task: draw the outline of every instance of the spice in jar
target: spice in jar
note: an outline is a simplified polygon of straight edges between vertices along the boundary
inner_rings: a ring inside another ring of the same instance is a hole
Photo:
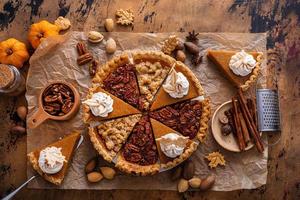
[[[25,79],[20,73],[17,68],[11,65],[1,64],[0,65],[0,93],[2,93],[6,94],[10,96],[16,96],[20,94],[24,91],[25,91]]]

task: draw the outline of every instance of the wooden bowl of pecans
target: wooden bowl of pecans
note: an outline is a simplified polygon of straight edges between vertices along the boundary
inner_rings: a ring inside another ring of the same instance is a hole
[[[48,119],[56,120],[60,121],[67,120],[71,118],[78,112],[80,105],[80,96],[77,90],[73,85],[69,83],[64,81],[57,80],[55,81],[50,81],[42,90],[39,96],[38,103],[38,110],[29,118],[27,122],[28,128],[35,128]]]

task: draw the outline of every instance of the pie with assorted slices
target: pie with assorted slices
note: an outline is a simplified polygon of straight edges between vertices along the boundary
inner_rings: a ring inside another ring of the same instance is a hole
[[[141,114],[131,115],[126,117],[118,118],[114,120],[110,120],[104,121],[99,125],[95,127],[89,127],[89,135],[93,144],[95,148],[103,158],[110,163],[117,154],[127,139],[129,135],[132,131],[134,126],[141,118]]]
[[[84,103],[84,118],[87,123],[90,124],[89,135],[95,148],[104,159],[110,162],[114,162],[116,167],[124,172],[137,175],[149,175],[157,173],[161,168],[171,168],[187,159],[197,148],[198,143],[203,141],[205,137],[210,113],[210,109],[209,100],[205,98],[203,90],[199,81],[188,68],[184,64],[161,52],[149,51],[138,51],[125,53],[112,59],[98,69],[92,81],[92,86]],[[169,157],[163,155],[161,149],[161,145],[171,151],[174,146],[180,148],[182,154]],[[168,139],[167,131],[171,131],[176,135],[170,135],[174,138]],[[94,115],[100,115],[105,117],[100,117]],[[100,123],[95,125],[94,121]]]
[[[245,91],[254,83],[255,83],[260,71],[261,67],[262,58],[263,54],[260,52],[250,52],[238,51],[216,50],[208,50],[207,56],[218,68],[236,87],[240,88]]]
[[[48,145],[42,148],[29,153],[27,156],[34,170],[35,170],[46,180],[56,185],[60,185],[62,182],[67,172],[68,167],[71,161],[72,156],[77,144],[80,137],[80,133],[75,132],[58,141]],[[58,165],[57,161],[53,160],[53,157],[59,157],[58,152],[62,158],[61,162]],[[55,155],[51,155],[52,152]],[[52,169],[51,166],[51,162],[52,161]],[[49,160],[51,158],[52,156],[52,160]]]

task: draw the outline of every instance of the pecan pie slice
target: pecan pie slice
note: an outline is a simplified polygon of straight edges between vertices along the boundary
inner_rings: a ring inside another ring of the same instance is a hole
[[[189,86],[188,93],[184,96],[180,98],[174,98],[169,95],[164,89],[163,87],[160,87],[150,108],[151,111],[161,108],[165,106],[180,102],[204,95],[204,92],[202,87],[199,81],[189,68],[184,64],[181,62],[176,62],[176,63],[173,69],[177,72],[181,72],[187,79],[189,83]]]
[[[115,157],[127,139],[132,130],[135,125],[140,119],[142,115],[141,114],[137,114],[121,118],[105,121],[99,125],[95,127],[89,127],[89,133],[91,141],[94,147],[103,158],[109,162]]]
[[[157,173],[159,171],[158,156],[157,148],[154,139],[150,122],[148,115],[144,115],[141,119],[135,126],[132,131],[128,139],[121,152],[119,153],[116,165],[120,170],[130,173],[141,175],[145,175]]]
[[[175,134],[180,136],[178,137],[182,137],[182,135],[176,131],[170,128],[165,125],[154,119],[150,118],[151,123],[155,139],[157,146],[160,161],[162,169],[163,168],[171,168],[177,165],[185,160],[192,155],[193,152],[197,150],[197,143],[189,139],[188,138],[183,151],[183,153],[173,158],[171,157],[166,156],[166,155],[163,151],[161,145],[160,145],[162,137],[167,135],[168,134]]]
[[[150,113],[150,117],[151,117],[161,122],[167,126],[181,133],[182,135],[187,136],[191,139],[193,139],[197,136],[200,141],[203,141],[207,130],[210,111],[209,100],[198,101],[200,100],[186,100],[188,101],[181,102],[171,105],[165,107]]]
[[[148,108],[159,88],[169,72],[176,61],[171,57],[159,52],[144,52],[140,51],[142,52],[137,52],[133,53],[133,58],[135,65],[137,78],[141,95],[145,96],[145,100],[144,104],[146,108]]]

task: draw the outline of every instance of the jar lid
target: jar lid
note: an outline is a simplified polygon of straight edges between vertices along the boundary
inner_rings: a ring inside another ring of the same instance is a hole
[[[4,64],[0,64],[0,88],[3,89],[8,88],[13,82],[15,78],[13,71],[9,65]]]

